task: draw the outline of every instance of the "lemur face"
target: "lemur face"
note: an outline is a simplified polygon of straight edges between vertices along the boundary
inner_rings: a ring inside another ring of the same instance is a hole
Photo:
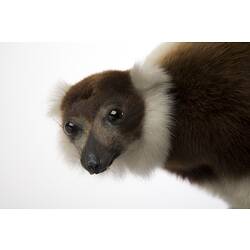
[[[98,174],[107,170],[118,157],[126,151],[129,145],[139,139],[142,134],[142,126],[144,115],[144,103],[143,99],[136,90],[133,85],[128,71],[110,71],[94,75],[87,78],[72,87],[68,90],[61,103],[62,125],[65,135],[75,147],[79,153],[82,166],[91,174]]]

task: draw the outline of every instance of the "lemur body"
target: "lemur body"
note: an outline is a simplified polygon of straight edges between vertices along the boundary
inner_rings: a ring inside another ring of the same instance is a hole
[[[157,167],[161,167],[209,190],[228,202],[230,206],[243,208],[250,207],[250,51],[250,43],[181,43],[177,44],[163,44],[145,59],[143,63],[135,65],[130,71],[109,71],[91,76],[73,86],[68,88],[60,100],[58,108],[67,137],[73,150],[79,153],[82,164],[91,174],[98,174],[110,169],[114,171],[128,169],[138,174],[147,175]],[[70,153],[67,147],[66,153]]]

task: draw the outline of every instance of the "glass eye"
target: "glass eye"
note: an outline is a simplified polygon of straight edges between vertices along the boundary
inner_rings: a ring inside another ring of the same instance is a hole
[[[66,122],[64,126],[64,131],[66,135],[74,137],[74,136],[78,135],[81,130],[81,128],[77,125],[72,122]]]
[[[109,122],[113,123],[119,121],[123,118],[124,115],[122,111],[117,109],[114,109],[110,111],[108,115],[108,118]]]

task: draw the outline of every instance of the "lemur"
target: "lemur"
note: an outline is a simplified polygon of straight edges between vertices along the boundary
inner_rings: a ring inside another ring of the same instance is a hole
[[[129,170],[133,173],[144,176],[149,175],[157,168],[162,168],[183,178],[219,196],[234,208],[250,208],[250,43],[163,43],[140,63],[125,71],[107,71],[92,75],[72,86],[66,85],[51,112],[59,117],[62,127],[65,153],[75,157],[91,175],[103,173],[108,170],[119,171]]]

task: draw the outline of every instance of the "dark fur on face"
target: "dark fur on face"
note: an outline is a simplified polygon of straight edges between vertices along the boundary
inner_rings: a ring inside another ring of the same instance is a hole
[[[120,154],[125,151],[128,145],[134,141],[140,138],[142,131],[142,125],[144,114],[144,104],[143,100],[132,84],[128,71],[110,71],[94,75],[87,78],[77,84],[70,89],[65,96],[62,102],[61,108],[63,115],[63,123],[71,122],[76,123],[82,128],[82,134],[76,138],[70,138],[72,143],[76,145],[81,154],[81,160],[82,164],[91,174],[105,171]],[[117,124],[111,124],[107,117],[112,110],[119,110],[123,115],[122,119]]]

